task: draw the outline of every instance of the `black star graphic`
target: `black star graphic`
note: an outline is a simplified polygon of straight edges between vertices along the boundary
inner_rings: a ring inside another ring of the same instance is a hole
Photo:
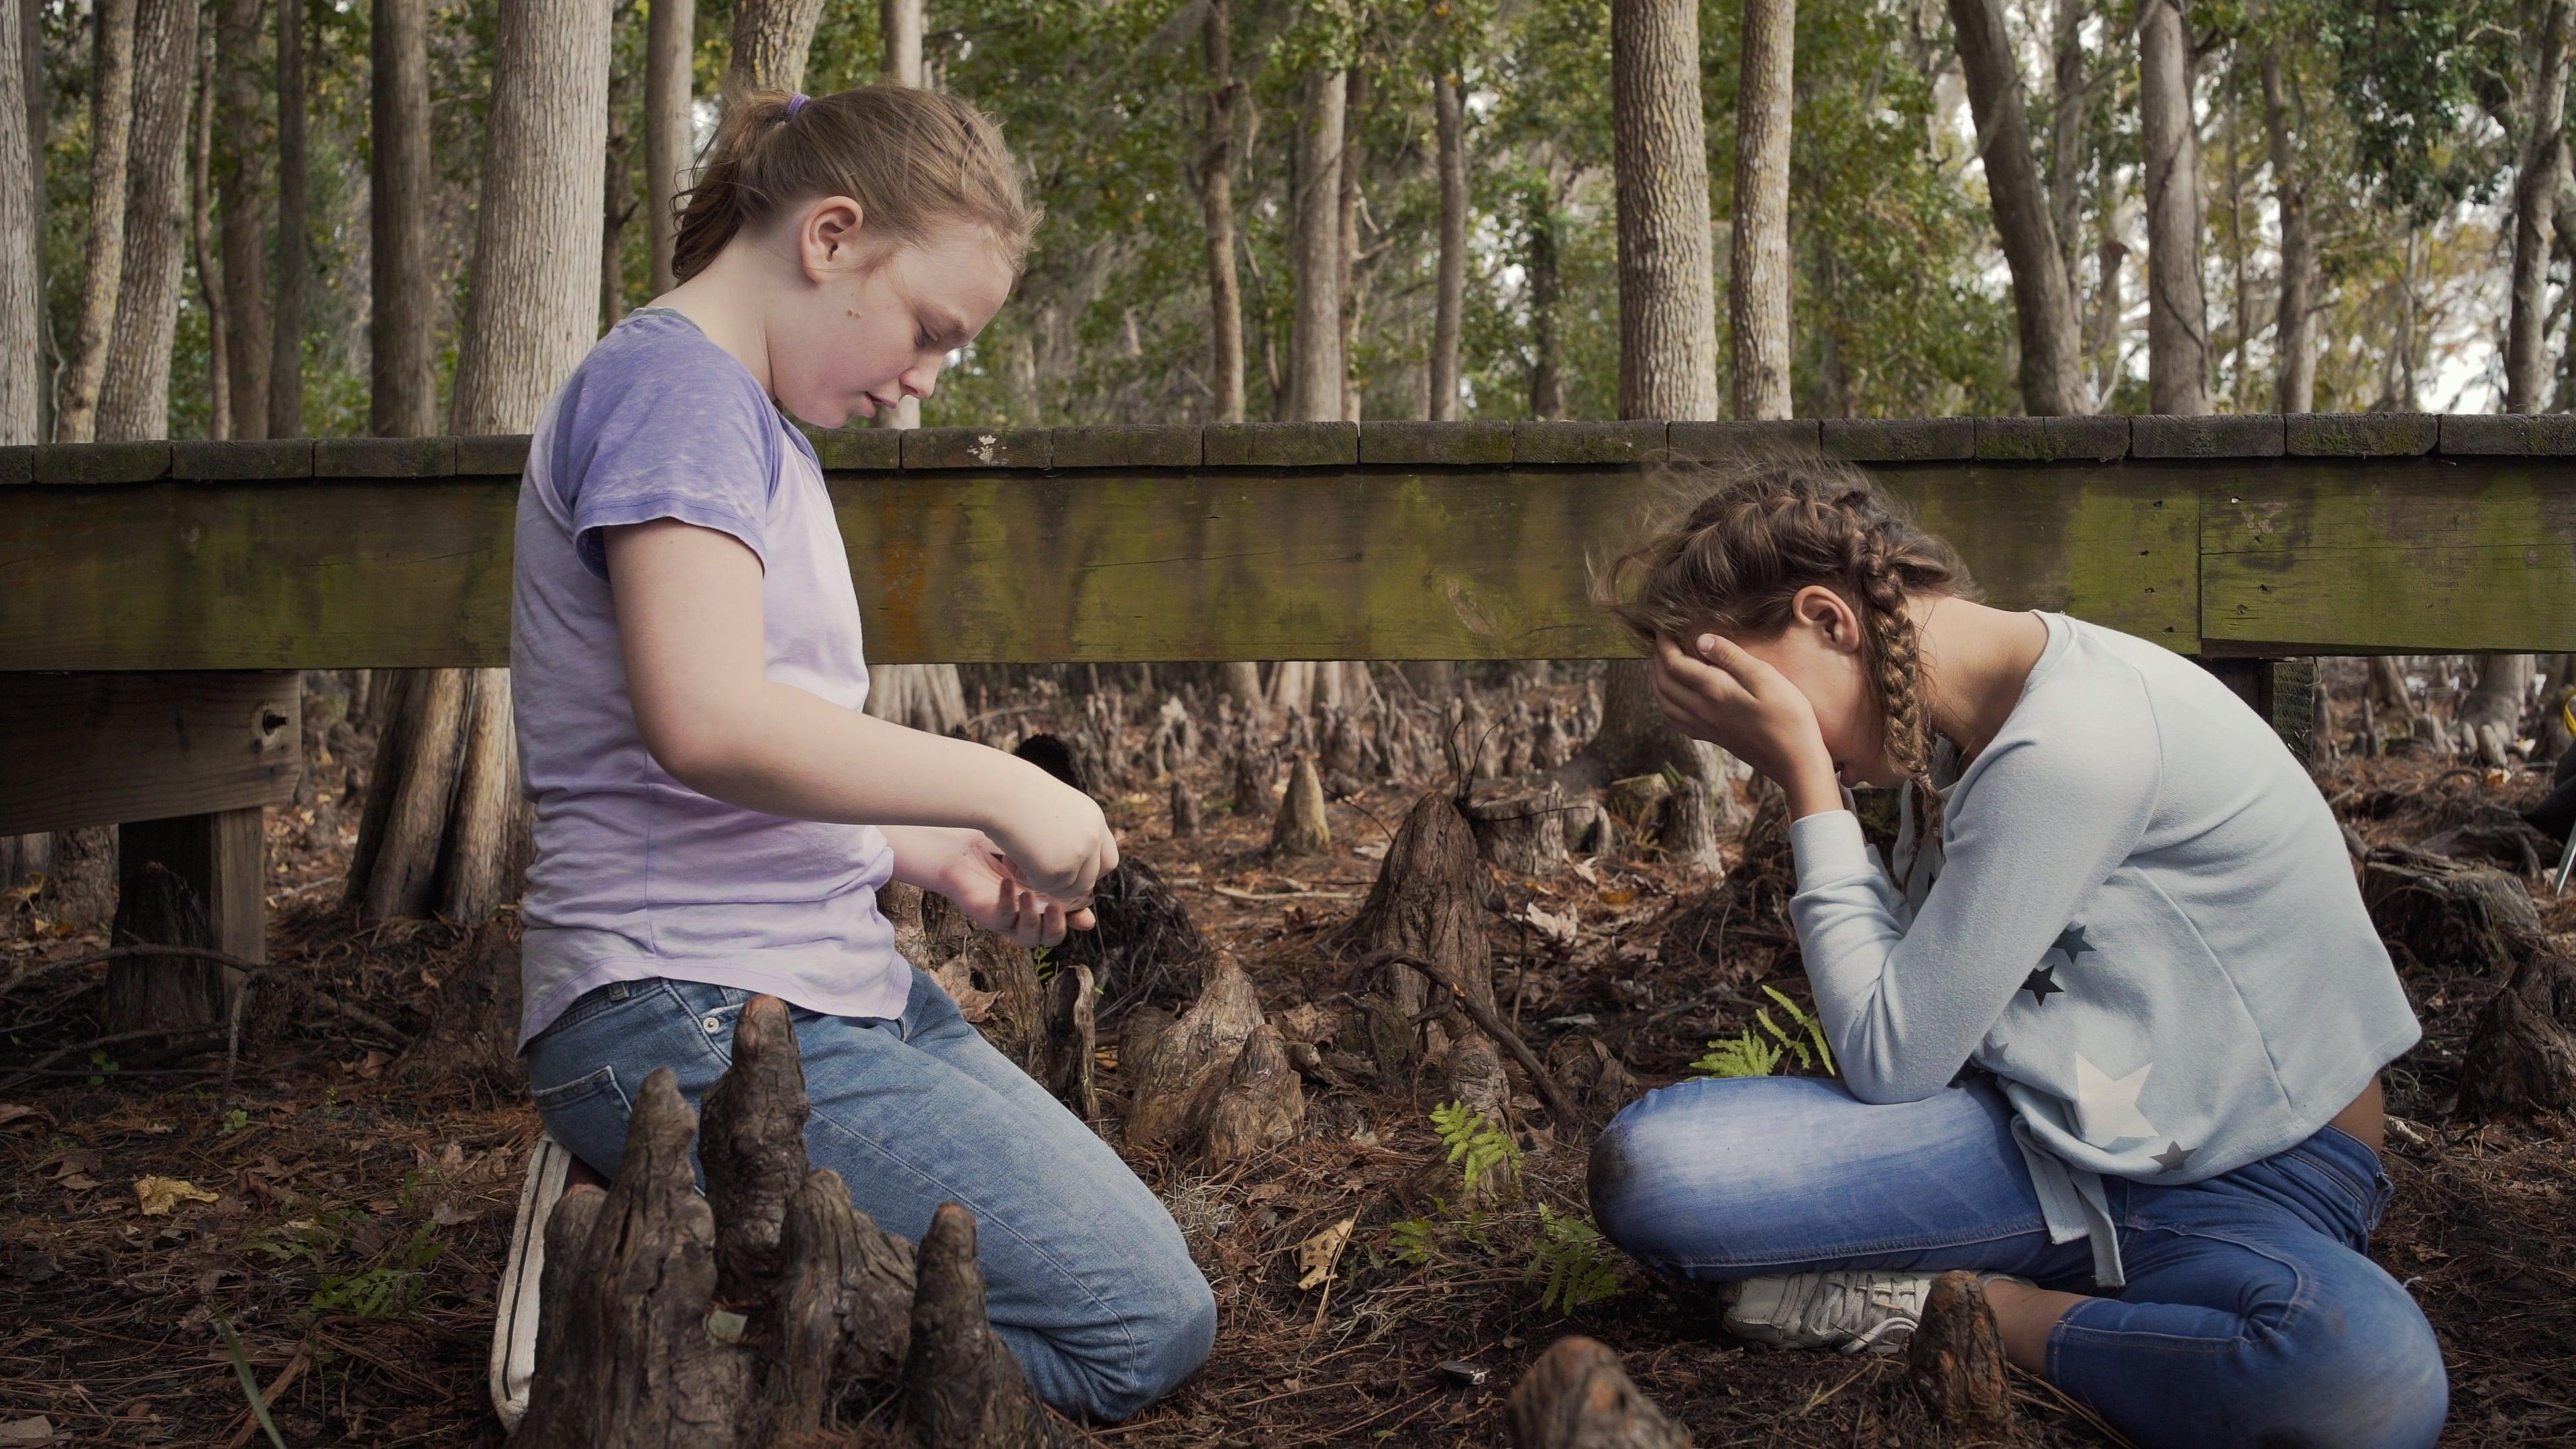
[[[2030,973],[2021,989],[2028,991],[2033,995],[2035,1004],[2043,1003],[2048,995],[2063,992],[2064,988],[2055,983],[2053,977],[2055,967],[2049,966],[2036,969]]]
[[[2177,1142],[2169,1141],[2168,1147],[2164,1152],[2154,1155],[2153,1159],[2166,1171],[2173,1172],[2183,1170],[2192,1150],[2181,1148]]]
[[[2077,954],[2085,952],[2098,952],[2086,939],[2087,927],[2071,923],[2060,934],[2053,944],[2053,949],[2064,953],[2071,964]]]

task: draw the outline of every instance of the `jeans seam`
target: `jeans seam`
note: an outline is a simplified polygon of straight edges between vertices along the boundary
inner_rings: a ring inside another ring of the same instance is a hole
[[[1828,1262],[1874,1254],[1922,1248],[1970,1247],[2047,1230],[2044,1218],[2034,1217],[2015,1225],[1971,1236],[1928,1234],[1856,1244],[1836,1244],[1833,1252],[1786,1259],[1720,1258],[1661,1261],[1674,1270],[1783,1267],[1790,1263]]]
[[[2301,1144],[2285,1150],[2284,1155],[2293,1157],[2330,1179],[2352,1203],[2356,1222],[2368,1222],[2377,1193],[2377,1184],[2363,1184],[2345,1168]]]

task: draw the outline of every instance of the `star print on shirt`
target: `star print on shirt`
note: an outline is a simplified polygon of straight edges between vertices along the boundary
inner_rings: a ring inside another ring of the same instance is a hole
[[[2151,1062],[2116,1080],[2080,1052],[2075,1055],[2078,1097],[2075,1106],[2079,1134],[2086,1142],[2111,1150],[2120,1150],[2115,1144],[2163,1135],[2140,1109],[2137,1101],[2153,1068]]]
[[[2070,923],[2053,942],[2052,949],[2064,953],[2071,965],[2078,953],[2091,952],[2098,954],[2098,950],[2089,944],[2086,927]]]
[[[2044,1004],[2047,995],[2063,993],[2064,988],[2056,984],[2053,978],[2055,966],[2048,966],[2031,971],[2020,989],[2030,992],[2034,998],[2034,1004]]]
[[[2154,1155],[2153,1160],[2157,1162],[2163,1170],[2171,1172],[2183,1170],[2191,1154],[2191,1149],[2184,1149],[2176,1142],[2169,1140],[2168,1147],[2165,1151]]]

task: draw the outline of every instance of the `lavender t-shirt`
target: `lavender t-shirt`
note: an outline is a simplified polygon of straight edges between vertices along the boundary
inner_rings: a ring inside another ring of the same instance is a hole
[[[534,803],[536,852],[524,901],[522,1046],[583,992],[613,981],[665,976],[762,992],[829,1015],[900,1016],[911,980],[874,893],[891,876],[891,852],[875,827],[802,821],[723,804],[676,781],[646,751],[630,700],[600,530],[669,517],[737,537],[762,560],[766,677],[855,710],[867,696],[860,618],[848,562],[816,456],[743,365],[675,310],[642,309],[596,344],[549,405],[533,438],[516,514],[512,633],[515,716],[524,789]]]

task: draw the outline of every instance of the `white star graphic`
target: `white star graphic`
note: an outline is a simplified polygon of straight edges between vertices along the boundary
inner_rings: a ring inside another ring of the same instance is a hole
[[[2138,1098],[2152,1069],[2152,1062],[2117,1080],[2081,1053],[2076,1054],[2078,1100],[2075,1104],[2079,1133],[2085,1141],[2101,1147],[2128,1138],[2158,1137],[2160,1129],[2138,1108]]]

